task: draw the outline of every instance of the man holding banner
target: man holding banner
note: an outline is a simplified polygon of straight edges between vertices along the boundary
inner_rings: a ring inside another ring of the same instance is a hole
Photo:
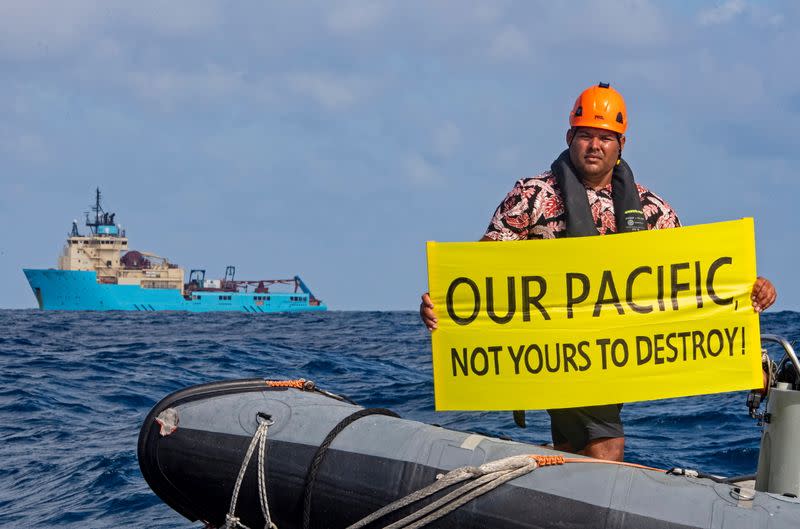
[[[627,115],[623,97],[606,83],[586,89],[577,99],[569,116],[570,127],[566,135],[567,148],[553,163],[550,170],[535,177],[519,180],[496,210],[482,241],[511,241],[591,236],[679,227],[680,223],[676,214],[666,201],[634,181],[633,173],[621,156],[625,143],[624,133],[627,127]],[[624,436],[620,413],[623,404],[604,404],[596,406],[569,407],[549,410],[554,448],[602,459],[623,460]],[[772,305],[777,297],[774,287],[766,278],[758,277],[750,294],[753,310],[760,312]],[[421,299],[420,316],[431,332],[439,327],[431,296],[426,292]],[[550,321],[550,316],[538,302],[545,292],[545,279],[539,278],[539,297],[532,297],[526,286],[522,295]],[[518,375],[522,351],[509,346],[508,350]],[[499,350],[488,347],[494,354],[494,370],[500,375]],[[468,320],[459,321],[448,299],[448,314],[461,326]],[[683,289],[674,271],[672,278],[673,298],[676,288]],[[453,372],[457,372],[457,348],[453,348]],[[512,278],[509,277],[509,306],[512,300]],[[594,312],[608,300],[599,297]],[[632,302],[629,294],[628,303],[632,308],[643,307]],[[590,362],[588,354],[581,348],[580,355]],[[568,369],[568,357],[564,356],[564,368]],[[720,299],[709,286],[712,298]],[[467,365],[467,352],[465,348],[463,364]],[[698,308],[702,306],[698,288]],[[614,284],[610,283],[611,291],[616,295]],[[744,327],[740,336],[744,344]],[[706,284],[711,285],[712,272]],[[530,282],[530,275],[521,278]],[[588,279],[584,284],[588,294]],[[603,370],[607,360],[603,355]],[[455,287],[451,284],[450,295]]]

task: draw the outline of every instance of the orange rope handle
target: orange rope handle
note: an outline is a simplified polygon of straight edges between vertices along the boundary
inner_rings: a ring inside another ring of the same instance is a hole
[[[284,387],[300,389],[304,389],[307,382],[305,379],[298,379],[294,380],[288,380],[274,381],[266,380],[265,382],[267,386],[274,387]]]
[[[538,466],[543,466],[560,465],[564,464],[566,460],[563,456],[559,455],[541,455],[533,454],[528,457],[535,460]]]
[[[582,463],[605,464],[610,464],[660,472],[665,473],[665,470],[627,462],[614,461],[589,458],[568,458],[558,455],[549,456],[533,454],[528,456],[535,460],[539,466],[559,465],[567,463]]]

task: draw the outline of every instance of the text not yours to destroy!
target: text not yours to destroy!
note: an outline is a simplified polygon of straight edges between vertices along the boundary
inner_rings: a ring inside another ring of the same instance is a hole
[[[636,336],[632,339],[599,338],[592,342],[585,340],[577,342],[538,343],[451,348],[452,376],[475,376],[508,374],[513,370],[514,375],[581,372],[599,368],[604,370],[623,367],[667,364],[708,360],[738,354],[745,354],[745,327],[726,328],[704,331],[698,330],[646,336]]]

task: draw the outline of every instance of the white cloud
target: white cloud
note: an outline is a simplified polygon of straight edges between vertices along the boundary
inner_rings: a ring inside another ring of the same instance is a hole
[[[426,187],[439,184],[443,181],[442,175],[438,172],[434,166],[419,154],[414,154],[407,157],[405,164],[407,173],[411,182],[412,183],[421,187]]]
[[[118,20],[123,19],[143,28],[152,30],[165,36],[184,36],[202,32],[220,24],[223,19],[223,13],[216,0],[172,0],[165,2],[161,0],[138,0],[134,2],[120,1],[110,6],[102,2],[93,2],[102,10],[106,17]]]
[[[461,131],[456,125],[449,121],[444,123],[435,131],[433,139],[433,149],[440,157],[450,157],[461,143]]]
[[[476,20],[483,23],[491,23],[497,21],[504,13],[507,7],[507,2],[503,3],[498,0],[491,2],[481,2],[476,5],[472,6],[471,16]]]
[[[670,37],[674,36],[674,29],[669,27],[669,19],[662,10],[647,0],[619,0],[611,2],[583,1],[553,2],[546,5],[547,11],[541,14],[540,19],[546,21],[559,21],[555,23],[547,22],[540,28],[538,41],[548,44],[585,45],[592,42],[596,46],[608,44],[623,45],[627,51],[642,46],[650,46],[668,42]],[[597,51],[587,47],[587,52]]]
[[[306,72],[287,75],[286,79],[290,89],[297,93],[310,98],[322,106],[331,110],[336,110],[351,106],[365,96],[368,91],[368,83],[364,80],[356,77],[339,75],[331,73]]]
[[[87,55],[99,63],[107,64],[120,62],[124,56],[124,49],[121,43],[113,38],[100,37],[94,41],[87,51]]]
[[[188,101],[197,101],[220,100],[225,97],[229,98],[246,89],[241,73],[227,71],[213,65],[200,72],[182,72],[165,70],[159,71],[142,71],[127,73],[125,79],[128,85],[136,95],[144,99],[153,101],[169,111],[179,104]]]
[[[499,166],[504,169],[515,168],[521,164],[522,156],[522,151],[520,147],[516,145],[508,145],[500,148],[496,155],[496,161]]]
[[[108,0],[101,2],[93,0],[71,0],[67,2],[55,2],[48,0],[9,0],[0,2],[0,55],[16,60],[35,60],[50,57],[61,57],[82,50],[92,54],[96,49],[97,42],[103,38],[103,34],[113,33],[118,27],[132,26],[137,29],[173,37],[199,33],[221,23],[223,17],[216,0],[174,0],[167,2],[156,0],[142,0],[135,2],[120,0]]]
[[[0,2],[0,55],[19,60],[27,60],[50,56],[60,56],[71,51],[84,38],[87,31],[96,21],[99,13],[95,3],[89,0],[76,0],[72,2],[50,2],[46,0],[29,0]]]
[[[334,3],[334,10],[327,16],[327,26],[332,32],[346,34],[373,29],[379,25],[387,15],[391,7],[385,3],[380,3],[376,1],[366,2],[360,0],[343,3]]]
[[[49,158],[47,149],[45,143],[41,137],[32,133],[4,130],[0,130],[0,153],[4,153],[8,156],[27,163],[40,163],[47,162]]]
[[[491,57],[500,60],[517,60],[526,59],[530,54],[530,45],[528,39],[524,33],[514,26],[507,26],[498,32],[491,43],[489,53]]]
[[[748,7],[749,14],[751,15],[753,22],[760,26],[772,29],[782,25],[785,19],[783,14],[775,12],[768,5],[752,5]]]
[[[729,22],[739,15],[744,12],[747,6],[744,0],[729,0],[724,3],[712,8],[701,11],[698,15],[698,20],[699,24],[704,26],[722,24]]]

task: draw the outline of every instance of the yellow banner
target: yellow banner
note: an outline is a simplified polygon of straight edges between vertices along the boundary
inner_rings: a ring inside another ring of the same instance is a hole
[[[756,277],[754,231],[752,218],[681,228],[601,236],[549,240],[427,244],[429,286],[439,325],[432,335],[435,404],[437,410],[499,410],[557,408],[618,403],[750,389],[761,386],[759,318],[751,306],[750,292]]]

